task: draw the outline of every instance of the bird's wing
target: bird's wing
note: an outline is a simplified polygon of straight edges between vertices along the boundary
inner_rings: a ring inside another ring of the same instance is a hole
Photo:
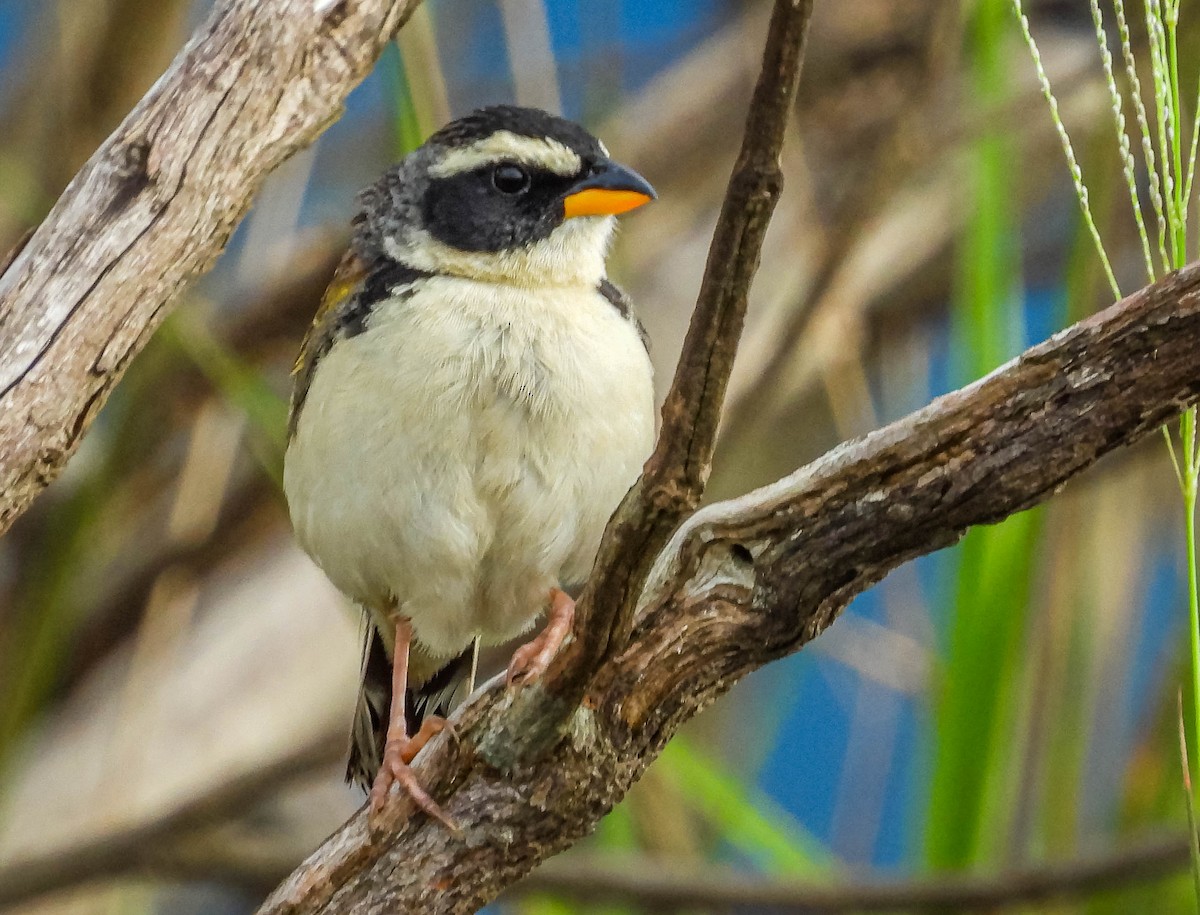
[[[339,339],[354,337],[364,331],[373,307],[385,298],[397,295],[429,274],[390,260],[370,266],[352,248],[342,257],[302,343],[300,352],[293,368],[294,383],[289,412],[288,439],[294,435],[299,416],[319,362]]]
[[[644,327],[634,311],[631,299],[618,287],[606,278],[602,278],[596,290],[618,311],[621,316],[633,324],[636,328],[644,347],[649,353],[650,343],[648,335]]]
[[[320,359],[328,352],[343,329],[345,312],[353,310],[364,289],[367,275],[366,265],[351,249],[343,256],[325,293],[312,322],[302,341],[301,348],[292,371],[294,382],[288,422],[288,438],[292,437],[316,367]]]
[[[378,632],[368,615],[365,620],[366,629],[361,672],[361,682],[351,727],[349,756],[345,775],[346,781],[369,790],[380,767],[388,725],[392,688],[391,684],[392,666]]]

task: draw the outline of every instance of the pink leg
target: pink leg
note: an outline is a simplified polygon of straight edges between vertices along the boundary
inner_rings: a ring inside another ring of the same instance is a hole
[[[409,653],[412,637],[412,627],[409,618],[397,617],[393,662],[392,697],[388,728],[382,762],[371,789],[369,818],[374,826],[385,807],[392,785],[396,784],[413,800],[417,807],[455,832],[458,828],[419,784],[409,764],[428,740],[448,725],[442,718],[427,718],[416,736],[408,737],[405,715],[405,695],[407,683]]]
[[[507,671],[508,686],[519,685],[536,681],[545,671],[557,652],[573,624],[575,604],[572,598],[558,587],[550,590],[550,608],[546,626],[538,636],[515,651]]]

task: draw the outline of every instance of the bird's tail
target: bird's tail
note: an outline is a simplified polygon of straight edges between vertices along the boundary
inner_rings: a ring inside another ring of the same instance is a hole
[[[369,791],[381,764],[386,738],[392,695],[392,664],[377,630],[368,617],[363,654],[361,683],[352,727],[346,780]],[[473,690],[478,657],[478,640],[474,640],[462,653],[445,664],[421,684],[407,689],[405,697],[405,711],[408,734],[415,735],[428,715],[449,715],[456,705]]]

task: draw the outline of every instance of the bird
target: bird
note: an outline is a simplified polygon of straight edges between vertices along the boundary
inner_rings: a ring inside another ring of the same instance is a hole
[[[376,822],[392,797],[406,793],[418,808],[452,828],[456,826],[420,784],[409,764],[473,687],[479,647],[507,642],[531,631],[544,613],[545,628],[514,652],[505,677],[511,689],[539,679],[571,631],[575,607],[569,591],[587,578],[608,518],[638,476],[653,446],[655,419],[652,370],[647,339],[627,296],[607,278],[606,259],[617,217],[657,197],[644,177],[613,160],[602,143],[579,124],[534,108],[492,105],[450,122],[359,194],[351,241],[317,310],[295,364],[283,485],[296,540],[337,588],[365,611],[362,677],[352,728],[346,778],[369,792],[369,816]]]

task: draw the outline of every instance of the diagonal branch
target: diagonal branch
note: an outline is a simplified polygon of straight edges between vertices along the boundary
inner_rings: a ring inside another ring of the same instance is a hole
[[[535,687],[509,694],[497,680],[483,688],[457,717],[458,743],[437,738],[419,759],[419,776],[464,830],[457,836],[422,817],[413,817],[374,837],[368,833],[362,813],[349,821],[270,897],[260,915],[377,910],[471,912],[540,862],[589,832],[638,777],[680,726],[748,672],[802,647],[827,627],[854,596],[908,559],[951,545],[972,525],[994,522],[1044,500],[1106,453],[1144,437],[1200,399],[1200,266],[1190,266],[1057,335],[986,378],[860,440],[849,442],[776,484],[699,511],[676,532],[651,572],[629,644],[592,674],[565,737],[540,754],[527,754],[523,733],[564,712]]]
[[[813,4],[812,0],[775,0],[760,71],[749,109],[740,152],[731,177],[710,248],[700,291],[671,388],[662,409],[663,421],[655,450],[639,480],[613,517],[577,610],[576,641],[561,657],[554,672],[560,676],[554,688],[569,701],[576,697],[587,671],[627,639],[635,604],[654,558],[682,519],[698,507],[709,473],[724,396],[744,323],[750,284],[756,271],[768,223],[783,187],[779,157],[796,94]]]
[[[417,0],[221,0],[160,80],[77,175],[32,238],[0,278],[0,529],[2,533],[61,469],[126,366],[165,314],[169,303],[186,281],[210,267],[267,174],[294,151],[312,141],[339,113],[343,99],[365,75]]]

